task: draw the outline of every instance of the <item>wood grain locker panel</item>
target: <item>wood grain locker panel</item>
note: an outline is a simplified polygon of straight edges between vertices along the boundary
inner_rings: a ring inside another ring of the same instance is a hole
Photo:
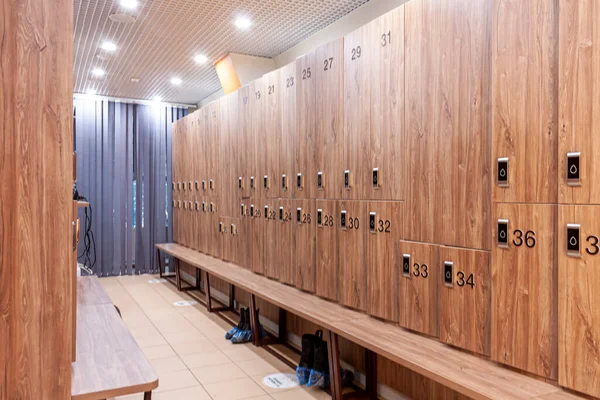
[[[339,201],[338,209],[340,214],[336,216],[338,233],[339,253],[339,289],[338,296],[340,304],[359,310],[366,311],[368,298],[367,287],[366,243],[369,221],[364,219],[367,215],[367,201]],[[341,227],[344,223],[341,215],[345,212],[345,228]]]
[[[374,50],[371,44],[371,24],[367,24],[344,37],[344,147],[345,151],[343,169],[338,172],[343,179],[342,183],[345,184],[345,171],[349,171],[349,185],[343,189],[343,199],[369,199],[369,192],[368,187],[371,175],[369,168],[371,164],[370,143],[371,103],[370,95],[371,89],[371,62]]]
[[[252,269],[252,261],[253,257],[252,253],[253,249],[252,242],[252,218],[250,215],[251,204],[250,203],[250,199],[242,199],[242,201],[238,207],[238,212],[239,238],[238,243],[240,255],[239,261],[240,261],[239,265],[250,270]]]
[[[199,196],[198,201],[198,209],[197,213],[198,223],[199,247],[199,251],[206,254],[209,254],[210,231],[209,230],[210,223],[209,219],[209,215],[206,210],[206,196]]]
[[[405,154],[404,105],[404,7],[400,6],[369,23],[371,37],[368,46],[372,49],[370,71],[371,76],[370,99],[371,104],[370,129],[370,150],[371,158],[364,175],[368,175],[367,190],[369,199],[390,200],[404,200],[404,186],[405,174],[404,160]]]
[[[558,295],[558,357],[559,363],[558,380],[560,385],[600,398],[600,369],[596,366],[600,365],[600,328],[596,322],[600,317],[600,294],[598,290],[600,279],[600,251],[598,247],[600,232],[600,206],[560,205],[558,221]],[[578,234],[575,226],[569,235],[567,229],[568,223],[578,225]],[[570,251],[573,255],[569,256],[568,241],[575,238]]]
[[[250,132],[254,154],[254,160],[250,159],[251,163],[249,173],[251,179],[253,177],[254,184],[249,180],[248,185],[250,189],[250,195],[256,198],[265,198],[267,193],[263,190],[262,181],[263,177],[266,173],[265,155],[267,139],[265,125],[265,101],[264,90],[265,86],[263,77],[250,82],[250,99],[252,118],[252,128]]]
[[[490,252],[474,250],[440,246],[439,251],[442,275],[440,286],[439,308],[440,318],[440,341],[472,352],[489,356],[490,352],[490,325],[491,287],[490,264]],[[445,284],[446,265],[447,261],[453,263],[451,270],[452,284]]]
[[[264,220],[263,230],[264,234],[264,273],[267,277],[278,280],[280,276],[279,274],[278,261],[278,251],[277,247],[278,243],[277,232],[279,205],[278,199],[265,199],[264,204],[268,207],[267,211],[263,206],[263,213],[266,212],[266,217]]]
[[[296,76],[295,80],[296,90],[296,123],[297,129],[296,133],[295,156],[296,179],[298,174],[302,174],[303,184],[301,190],[295,189],[295,198],[315,198],[317,189],[317,172],[316,168],[317,162],[317,145],[315,141],[316,123],[316,81],[315,76],[318,66],[315,51],[306,54],[296,59]]]
[[[282,132],[282,89],[280,86],[280,70],[275,70],[263,76],[264,84],[265,108],[265,120],[264,125],[266,136],[264,146],[266,151],[264,153],[266,172],[263,174],[268,176],[268,189],[266,192],[266,197],[276,199],[280,197],[280,177],[279,168]]]
[[[277,203],[278,205],[276,227],[276,252],[277,256],[276,267],[276,278],[283,283],[291,285],[295,285],[296,276],[294,254],[295,256],[294,245],[294,231],[295,211],[293,210],[294,200],[290,199],[278,199]]]
[[[172,126],[172,192],[172,200],[173,198],[172,211],[173,237],[173,243],[180,243],[180,237],[179,230],[180,226],[179,215],[177,204],[179,193],[177,183],[179,179],[179,162],[180,164],[179,155],[181,154],[179,149],[180,145],[179,121],[175,121]]]
[[[231,261],[235,264],[240,266],[244,266],[245,248],[243,242],[245,235],[244,226],[241,222],[241,218],[235,217],[230,219],[230,227],[229,232],[231,237],[232,257]]]
[[[398,258],[395,265],[398,270],[399,278],[399,322],[402,327],[434,337],[439,337],[438,291],[441,279],[439,255],[439,246],[430,244],[403,241],[399,241],[397,245],[397,254]]]
[[[280,188],[280,197],[285,198],[293,198],[296,189],[295,162],[296,124],[296,86],[295,82],[296,76],[296,66],[294,61],[280,69],[279,80],[279,89],[281,93],[281,102],[282,122],[281,139],[279,153],[280,155],[277,182]],[[285,186],[284,188],[282,174],[285,174]]]
[[[211,146],[210,145],[209,172],[206,191],[209,196],[214,199],[220,197],[220,190],[225,187],[219,179],[220,170],[222,161],[226,159],[225,154],[228,150],[229,146],[224,144],[221,140],[222,136],[221,132],[220,101],[216,101],[209,104],[207,111],[207,121]],[[212,188],[210,184],[211,179],[213,183]]]
[[[367,205],[366,212],[364,216],[368,231],[367,238],[367,252],[366,256],[367,278],[367,297],[368,313],[379,318],[398,322],[398,288],[399,274],[398,266],[400,262],[394,244],[403,237],[403,219],[404,203],[395,201],[369,201]]]
[[[338,243],[339,217],[340,213],[337,206],[337,201],[333,200],[316,200],[316,215],[314,218],[316,226],[316,284],[315,286],[317,295],[334,301],[338,301],[338,281],[339,277],[338,264]],[[319,209],[320,210],[320,222],[319,219]]]
[[[316,87],[314,96],[315,128],[315,141],[316,171],[311,171],[311,176],[304,177],[305,181],[310,183],[313,187],[314,197],[328,199],[341,199],[343,194],[344,135],[344,42],[343,37],[318,47],[315,52],[314,61],[314,83]],[[321,171],[322,189],[318,185],[318,175]]]
[[[248,174],[251,169],[250,165],[255,163],[254,150],[254,145],[251,134],[252,128],[252,112],[250,100],[250,86],[248,85],[238,89],[238,130],[240,150],[238,154],[238,161],[235,174],[236,178],[237,191],[242,199],[250,197],[250,178]],[[241,189],[240,187],[239,178],[242,177]]]
[[[233,257],[232,240],[230,232],[230,218],[226,217],[220,216],[219,221],[221,249],[221,259],[226,261],[233,262]]]
[[[474,2],[470,0],[441,0],[440,41],[442,66],[439,70],[439,107],[438,124],[436,156],[436,206],[435,242],[452,246],[491,250],[490,228],[491,206],[490,182],[491,178],[490,165],[491,131],[489,110],[490,102],[490,56],[491,0]]]
[[[317,216],[314,199],[298,199],[293,201],[293,205],[292,209],[293,217],[292,224],[294,232],[294,242],[293,246],[294,250],[294,269],[295,275],[293,285],[302,290],[314,293],[316,290],[316,244]]]
[[[191,145],[190,136],[190,118],[185,116],[182,120],[182,143],[183,147],[182,180],[182,190],[181,194],[182,206],[182,244],[187,247],[191,247],[191,239],[190,234],[191,232],[190,225],[192,221],[189,217],[188,208],[189,195],[188,184],[190,172],[191,160],[191,154],[190,149]]]
[[[216,193],[220,194],[221,200],[221,204],[220,215],[229,216],[236,215],[237,205],[239,198],[237,191],[237,178],[234,174],[238,151],[236,130],[237,132],[237,91],[221,98],[220,101],[220,118],[221,158],[220,163],[221,167],[218,173],[220,176],[218,183],[219,187],[215,188]]]
[[[600,163],[600,142],[598,138],[600,131],[600,96],[598,62],[600,58],[600,34],[599,30],[600,4],[594,1],[564,1],[560,1],[559,67],[559,102],[560,133],[558,148],[559,166],[558,175],[560,203],[585,204],[600,204],[600,173],[597,168]],[[578,167],[579,172],[572,175],[575,181],[578,174],[579,182],[570,185],[567,179],[568,169]],[[580,152],[579,165],[567,162],[567,153]]]
[[[251,239],[253,248],[252,253],[252,259],[251,270],[256,273],[263,274],[265,273],[265,263],[266,265],[265,256],[265,226],[267,222],[268,215],[265,211],[265,203],[262,198],[255,198],[253,202],[255,209],[254,218],[252,218],[252,239]]]
[[[557,294],[556,227],[557,205],[523,204],[495,204],[493,231],[494,245],[492,249],[492,307],[491,311],[492,331],[491,357],[495,361],[551,379],[557,379]]]
[[[209,254],[216,258],[223,258],[223,240],[221,232],[219,230],[219,223],[222,221],[219,217],[218,212],[214,211],[210,212],[210,205],[213,201],[207,198],[207,207],[209,207],[207,213],[208,219],[210,224],[208,228],[209,246]]]
[[[554,203],[557,198],[557,165],[558,117],[557,113],[558,65],[558,52],[556,46],[558,38],[558,12],[557,1],[535,0],[521,0],[506,2],[499,0],[493,0],[492,59],[492,114],[493,148],[492,152],[493,200],[500,202],[527,202]],[[508,158],[508,186],[498,186],[498,158]]]

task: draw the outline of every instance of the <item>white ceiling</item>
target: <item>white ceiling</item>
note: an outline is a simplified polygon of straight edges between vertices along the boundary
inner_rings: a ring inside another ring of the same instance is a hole
[[[74,76],[76,93],[85,93],[90,89],[95,89],[99,95],[137,99],[151,99],[158,95],[165,101],[177,103],[194,104],[221,88],[212,63],[230,52],[267,57],[274,57],[350,12],[369,0],[139,0],[138,10],[130,11],[122,8],[119,0],[74,0],[75,26],[74,38],[75,48]],[[104,61],[96,57],[104,40],[113,41],[119,48]],[[134,24],[122,24],[113,22],[107,17],[114,13],[125,13],[137,18]],[[242,32],[234,26],[233,22],[238,15],[248,16],[254,23],[249,30]],[[106,75],[100,79],[92,77],[91,71],[94,67],[106,70]],[[203,65],[198,65],[192,58],[199,53],[206,55],[209,60]],[[180,86],[173,86],[170,82],[172,77],[182,78],[183,82]],[[132,77],[140,77],[137,84],[130,81]]]

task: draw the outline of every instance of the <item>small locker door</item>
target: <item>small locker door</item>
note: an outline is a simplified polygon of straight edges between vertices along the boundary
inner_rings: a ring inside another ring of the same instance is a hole
[[[265,157],[267,137],[265,127],[265,111],[264,82],[262,78],[259,78],[250,83],[249,98],[251,109],[251,119],[252,127],[249,133],[251,142],[247,145],[251,148],[252,155],[249,159],[249,177],[248,186],[250,195],[257,199],[265,198],[266,193],[263,187],[263,177],[266,173]]]
[[[206,254],[210,254],[209,251],[209,244],[211,240],[209,227],[210,225],[209,218],[209,214],[207,213],[206,198],[205,196],[199,196],[198,201],[198,212],[197,210],[199,224],[198,228],[199,240],[199,251]]]
[[[494,205],[493,232],[494,245],[492,249],[492,307],[491,311],[492,331],[491,358],[496,361],[551,379],[557,379],[557,361],[556,357],[557,339],[556,325],[557,313],[556,305],[557,301],[556,220],[558,210],[556,205],[528,204],[499,204]]]
[[[295,275],[293,284],[298,288],[306,291],[314,293],[316,289],[316,234],[317,218],[314,199],[298,199],[293,201],[293,220],[292,224],[294,231],[294,263]]]
[[[237,161],[235,174],[237,191],[241,199],[249,198],[250,194],[249,183],[250,178],[248,174],[250,170],[251,160],[254,160],[254,150],[251,137],[252,123],[252,113],[250,101],[250,86],[248,85],[238,89],[238,123],[237,128],[239,140],[238,145],[240,148]]]
[[[222,249],[221,258],[226,261],[233,262],[232,239],[230,231],[230,218],[226,217],[219,217],[219,228],[221,236],[221,243]]]
[[[343,305],[363,311],[367,311],[367,279],[366,256],[366,236],[369,228],[368,221],[364,219],[367,211],[367,203],[363,201],[340,201],[338,207],[339,212],[337,225],[338,229],[339,253],[339,302]]]
[[[490,285],[491,281],[490,272],[490,252],[440,246],[440,261],[442,274],[440,288],[439,306],[440,320],[440,340],[445,343],[477,353],[489,356],[490,352],[490,310],[491,294]]]
[[[338,219],[340,214],[335,200],[316,200],[316,215],[315,219],[316,227],[316,295],[335,301],[338,301],[338,282],[339,278],[338,263]]]
[[[266,262],[265,255],[265,228],[269,214],[270,209],[263,199],[253,199],[255,203],[251,203],[251,214],[252,212],[252,205],[254,205],[254,217],[252,217],[252,227],[251,240],[253,249],[252,252],[252,261],[251,268],[254,273],[265,274],[265,266]]]
[[[266,215],[264,222],[264,274],[268,277],[274,279],[279,279],[278,260],[278,251],[277,247],[278,243],[277,232],[277,224],[280,223],[278,218],[279,208],[279,204],[276,199],[265,199],[265,206],[263,210]]]
[[[244,250],[243,241],[244,235],[243,226],[241,223],[241,218],[234,217],[236,218],[229,218],[230,226],[229,232],[231,237],[231,262],[239,266],[244,267]]]
[[[252,218],[250,213],[255,211],[253,204],[250,204],[250,199],[245,199],[240,203],[239,210],[239,220],[238,224],[239,236],[238,243],[240,255],[240,266],[250,270],[252,269],[252,260],[253,258],[252,253],[253,249],[252,244]]]
[[[294,230],[294,220],[295,214],[292,209],[295,201],[288,199],[278,199],[278,204],[276,230],[276,247],[277,259],[276,266],[277,270],[276,277],[283,283],[291,285],[295,284],[295,278],[296,274],[294,266],[294,240],[293,236]]]
[[[276,199],[280,197],[280,178],[279,167],[282,132],[282,89],[280,86],[280,70],[276,70],[264,75],[265,93],[265,130],[266,134],[265,147],[266,150],[264,154],[266,170],[263,180],[263,187],[266,191],[266,197]],[[267,189],[264,188],[265,182],[265,175],[267,178]]]
[[[343,177],[342,173],[344,161],[344,137],[343,133],[344,125],[344,42],[343,37],[316,48],[315,62],[313,68],[315,89],[314,104],[315,120],[315,139],[316,171],[316,176],[310,176],[310,183],[316,186],[315,197],[323,199],[341,199],[343,192]]]
[[[216,258],[223,258],[223,238],[222,231],[223,227],[221,224],[222,221],[219,217],[216,203],[212,200],[207,199],[206,202],[207,211],[207,215],[209,223],[208,230],[209,242],[209,254]]]
[[[559,205],[558,239],[558,291],[558,338],[558,356],[559,364],[558,379],[560,385],[600,398],[600,371],[597,367],[600,363],[600,356],[597,345],[600,341],[600,326],[595,322],[600,320],[600,206]]]
[[[399,322],[402,327],[434,337],[439,337],[438,300],[438,290],[441,279],[439,257],[439,246],[430,244],[403,241],[399,241],[397,245],[397,259],[395,264],[399,274]]]
[[[296,167],[295,181],[296,185],[295,198],[315,198],[317,187],[316,155],[317,147],[315,142],[316,116],[316,86],[315,73],[318,68],[315,51],[306,54],[296,60],[296,76],[295,80],[296,90],[296,142],[295,147]],[[298,185],[298,177],[300,177],[300,185]]]
[[[279,174],[277,178],[280,189],[280,197],[285,198],[293,198],[296,186],[296,180],[294,176],[295,166],[295,150],[294,148],[296,140],[296,86],[295,82],[296,68],[295,61],[280,69],[279,80],[279,87],[281,98],[282,123],[281,138],[279,153]]]
[[[398,259],[394,246],[397,241],[403,238],[402,232],[403,214],[403,202],[381,201],[369,201],[367,205],[366,213],[364,216],[368,231],[366,263],[367,271],[367,302],[369,314],[384,319],[392,321],[398,321]]]

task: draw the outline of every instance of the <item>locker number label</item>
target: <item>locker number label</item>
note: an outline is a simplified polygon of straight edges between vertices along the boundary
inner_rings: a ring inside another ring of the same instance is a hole
[[[361,46],[357,46],[357,47],[351,49],[351,60],[354,61],[361,57],[362,49],[361,51]]]
[[[382,47],[386,47],[389,44],[391,44],[391,31],[388,31],[388,32],[381,35],[381,45]]]
[[[359,229],[360,225],[360,221],[359,218],[355,217],[348,216],[346,210],[341,211],[341,218],[340,222],[342,229],[346,230],[347,229]]]
[[[391,221],[387,220],[377,219],[375,212],[370,212],[369,217],[369,229],[371,233],[378,233],[376,232],[385,233],[391,233]]]
[[[332,68],[333,58],[334,57],[330,57],[330,58],[324,60],[324,71],[327,71],[331,69]]]
[[[333,227],[334,225],[334,217],[331,215],[324,214],[322,209],[318,209],[317,214],[317,223],[319,227]]]

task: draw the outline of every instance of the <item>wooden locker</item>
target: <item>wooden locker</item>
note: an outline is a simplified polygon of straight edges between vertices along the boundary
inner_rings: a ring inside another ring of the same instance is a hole
[[[333,200],[316,200],[316,216],[313,217],[316,225],[316,284],[315,286],[317,295],[334,301],[338,301],[338,282],[339,278],[338,269],[338,220],[340,213],[337,207],[337,201]]]
[[[294,269],[295,275],[292,283],[299,289],[314,293],[316,289],[316,236],[317,216],[314,199],[298,199],[293,201],[292,214],[293,212],[293,219],[292,224],[294,232],[293,236],[294,238],[293,250],[294,258]]]
[[[263,213],[265,214],[263,229],[264,235],[264,241],[263,245],[264,251],[264,275],[273,279],[279,279],[278,256],[278,251],[277,247],[278,243],[277,232],[279,205],[277,199],[264,199]]]
[[[223,258],[223,245],[224,243],[222,233],[219,228],[221,220],[219,217],[218,210],[215,210],[216,204],[213,199],[207,199],[207,203],[206,206],[208,207],[207,214],[208,219],[210,224],[208,228],[209,244],[209,254],[216,258]]]
[[[316,88],[317,82],[314,75],[319,67],[316,58],[316,54],[314,51],[296,59],[296,73],[295,77],[296,93],[296,128],[295,159],[295,181],[296,186],[295,193],[295,198],[315,198],[317,190],[317,145],[315,141],[317,103],[316,94]],[[301,189],[297,187],[298,174],[301,174]]]
[[[222,251],[221,258],[226,261],[230,262],[234,262],[234,258],[233,239],[230,228],[232,221],[231,217],[220,216],[219,220],[220,228]]]
[[[266,143],[268,139],[266,135],[265,122],[265,107],[264,84],[263,78],[260,78],[250,83],[250,91],[249,95],[251,107],[252,119],[252,128],[250,134],[251,144],[248,146],[252,147],[253,153],[250,159],[249,172],[250,177],[248,183],[250,190],[250,196],[261,199],[266,197],[266,192],[263,188],[263,177],[266,173],[265,155],[266,151]]]
[[[439,73],[441,66],[439,37],[440,13],[440,1],[412,0],[404,5],[405,19],[405,76],[409,77],[405,82],[405,122],[407,139],[406,152],[406,240],[434,243],[436,229],[434,211],[439,208],[436,190],[436,150],[437,146],[436,123],[439,117],[438,97]]]
[[[293,210],[294,200],[290,199],[278,199],[277,221],[276,228],[276,248],[277,258],[276,269],[277,267],[276,277],[283,283],[291,285],[295,284],[296,275],[294,257],[294,231],[295,211]]]
[[[317,48],[312,65],[316,66],[311,70],[314,74],[314,79],[308,82],[314,82],[314,87],[311,93],[314,106],[311,110],[315,116],[315,143],[314,150],[316,158],[316,170],[311,170],[311,177],[302,177],[313,186],[314,197],[324,199],[341,199],[343,194],[343,176],[344,140],[344,39],[340,38]],[[321,174],[321,187],[317,184]]]
[[[369,176],[366,188],[369,199],[390,200],[404,200],[404,190],[405,170],[404,166],[405,148],[404,114],[404,7],[400,6],[373,21],[369,25],[371,38],[368,45],[371,50],[370,56],[371,60],[369,68],[371,76],[370,95],[371,108],[370,113],[370,163],[366,166],[370,168],[364,173]]]
[[[268,187],[266,191],[266,197],[276,199],[280,197],[281,187],[281,176],[279,167],[282,132],[282,89],[280,86],[280,70],[276,70],[264,75],[265,117],[264,125],[266,137],[264,144],[265,171],[264,175],[268,177]],[[264,176],[263,177],[263,190],[264,188]]]
[[[210,233],[211,233],[210,228],[211,223],[207,205],[206,196],[200,196],[198,202],[199,211],[197,212],[199,220],[199,226],[198,228],[200,237],[199,250],[201,252],[210,255],[210,240],[211,242]]]
[[[228,146],[221,148],[221,134],[220,111],[220,101],[215,101],[206,106],[206,120],[209,133],[210,149],[210,154],[207,180],[205,193],[206,192],[212,200],[219,198],[219,191],[223,187],[223,183],[219,181],[219,172],[221,167],[221,163],[225,156],[225,154],[228,150]]]
[[[367,297],[368,313],[379,318],[398,322],[398,303],[399,259],[395,249],[395,243],[403,237],[403,219],[404,203],[397,201],[369,201],[367,205],[366,212],[364,216],[367,230],[368,228],[366,261],[367,273]]]
[[[280,196],[283,198],[293,198],[295,192],[297,180],[295,174],[295,150],[294,148],[296,140],[296,86],[295,82],[296,70],[296,63],[292,62],[280,69],[279,80],[279,89],[281,93],[281,101],[282,123],[281,138],[279,154],[278,183],[280,187]],[[282,176],[285,175],[285,180]]]
[[[559,107],[560,134],[558,148],[559,166],[558,175],[560,203],[583,204],[600,204],[600,173],[597,168],[600,163],[600,142],[598,138],[600,131],[600,119],[599,115],[600,99],[598,61],[600,57],[600,34],[599,30],[600,4],[594,1],[568,1],[564,0],[560,2],[559,67]]]
[[[600,229],[600,206],[560,205],[558,221],[558,296],[558,358],[559,362],[558,379],[560,385],[600,398],[600,359],[598,348],[600,341],[600,328],[596,322],[600,317],[600,293],[598,289],[600,281],[600,249],[599,245]]]
[[[492,307],[491,311],[492,331],[491,358],[496,361],[541,376],[555,380],[557,376],[557,292],[556,227],[557,205],[527,204],[495,204],[493,221],[492,276]]]
[[[191,153],[189,150],[191,146],[190,139],[190,117],[185,117],[181,119],[182,123],[182,146],[183,144],[182,153],[183,157],[182,168],[181,196],[182,206],[182,244],[187,247],[191,246],[190,232],[191,232],[190,226],[191,220],[189,217],[188,208],[189,195],[188,184],[190,168],[190,157]]]
[[[440,286],[439,308],[440,318],[440,341],[472,352],[490,356],[490,322],[491,290],[490,263],[490,252],[474,250],[440,246],[439,251],[442,275]]]
[[[203,121],[199,112],[195,112],[188,115],[192,122],[192,138],[191,147],[193,171],[190,177],[192,184],[190,193],[192,204],[192,209],[193,231],[192,229],[193,243],[192,248],[200,252],[202,236],[200,230],[200,207],[198,178],[204,168],[205,157],[201,156],[204,152],[202,133]]]
[[[371,89],[371,62],[374,51],[371,42],[371,24],[367,24],[344,37],[344,147],[345,151],[343,168],[336,172],[342,177],[343,193],[343,199],[368,199],[370,190],[368,188],[371,176],[369,169],[371,162],[370,145],[371,103],[370,95]]]
[[[180,171],[180,162],[179,158],[180,152],[180,124],[179,120],[173,123],[172,128],[172,189],[172,197],[173,201],[172,206],[173,241],[175,243],[180,243],[180,235],[179,231],[180,227],[180,222],[179,211],[177,207],[179,196],[179,187],[178,183]]]
[[[242,242],[244,238],[245,234],[243,227],[244,226],[240,223],[242,219],[238,217],[229,218],[230,223],[229,231],[231,243],[231,262],[239,266],[243,267],[244,261],[243,259],[245,255],[244,251],[244,247]]]
[[[553,203],[557,201],[557,165],[558,117],[557,104],[558,92],[558,55],[556,44],[558,40],[558,12],[557,1],[537,0],[521,0],[506,2],[499,0],[493,0],[492,59],[492,154],[493,200],[499,202],[522,202]]]
[[[239,145],[238,159],[237,159],[235,175],[237,191],[241,199],[250,198],[250,180],[249,171],[251,170],[250,165],[255,163],[254,150],[254,144],[252,138],[252,112],[250,100],[250,93],[251,87],[248,85],[238,89],[238,124],[237,126]]]
[[[436,155],[436,208],[435,241],[445,245],[491,250],[490,228],[491,206],[490,182],[491,178],[490,167],[491,132],[489,111],[490,101],[490,56],[491,0],[482,1],[462,0],[441,0],[440,47],[441,66],[439,70],[439,103],[438,125]]]
[[[252,269],[252,250],[253,252],[252,243],[252,219],[250,215],[251,206],[249,202],[250,199],[243,199],[238,207],[238,223],[237,221],[239,231],[238,250],[240,254],[239,265],[250,270]]]
[[[439,255],[439,246],[430,244],[403,241],[399,241],[396,250],[397,258],[395,266],[398,270],[399,278],[399,322],[402,327],[434,337],[439,337],[438,293],[441,277]]]
[[[218,194],[221,194],[221,206],[220,215],[231,216],[236,215],[238,199],[242,198],[238,195],[237,188],[237,178],[235,175],[235,165],[237,165],[237,158],[239,147],[237,144],[238,137],[237,132],[237,91],[220,98],[220,118],[221,158],[220,163],[221,167],[218,173],[220,175],[219,182],[219,187],[215,189]]]
[[[339,202],[338,209],[340,214],[336,216],[338,230],[339,256],[339,288],[338,297],[341,304],[358,310],[367,311],[367,277],[366,254],[366,237],[369,227],[369,222],[365,218],[367,210],[367,203],[363,201],[354,201],[347,200]]]
[[[252,238],[251,240],[253,249],[252,252],[252,259],[251,270],[256,273],[263,274],[265,273],[265,226],[269,215],[268,211],[265,207],[265,202],[260,198],[253,198],[250,206],[254,205],[254,216],[252,219]]]

